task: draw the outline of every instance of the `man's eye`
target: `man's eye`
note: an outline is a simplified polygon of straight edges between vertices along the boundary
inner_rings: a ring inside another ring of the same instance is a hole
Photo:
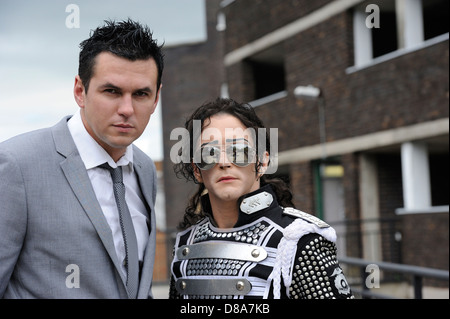
[[[136,96],[143,97],[148,96],[148,93],[144,91],[139,91],[135,93]]]
[[[105,89],[104,92],[111,94],[118,94],[119,92],[115,89]]]
[[[220,157],[220,149],[219,149],[215,147],[210,147],[206,146],[201,149],[202,162],[204,162],[208,164],[218,162],[218,161]]]

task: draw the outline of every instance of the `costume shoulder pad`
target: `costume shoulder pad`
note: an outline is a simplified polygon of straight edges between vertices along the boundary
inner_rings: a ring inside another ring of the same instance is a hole
[[[317,217],[310,214],[294,208],[292,207],[284,207],[283,209],[283,213],[297,218],[300,218],[310,223],[312,223],[321,228],[326,228],[331,226],[325,222]]]

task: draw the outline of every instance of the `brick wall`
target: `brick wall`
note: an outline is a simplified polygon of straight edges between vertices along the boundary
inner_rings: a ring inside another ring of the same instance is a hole
[[[285,54],[285,68],[287,75],[287,90],[290,94],[285,99],[256,108],[258,113],[264,119],[267,126],[279,128],[279,136],[294,136],[294,138],[280,141],[280,150],[317,144],[319,140],[318,129],[318,111],[316,102],[295,99],[292,93],[296,86],[309,84],[322,88],[325,97],[327,142],[437,119],[449,116],[448,99],[448,69],[449,53],[448,42],[441,43],[350,74],[345,70],[353,64],[350,47],[352,40],[350,23],[351,17],[349,13],[343,13],[286,41],[282,44]],[[230,81],[230,95],[239,100],[250,102],[251,81],[243,74],[244,62],[227,68],[227,77]],[[272,116],[281,112],[290,116]]]
[[[337,15],[276,45],[284,54],[287,96],[279,100],[254,108],[268,128],[278,128],[279,151],[318,144],[320,140],[317,102],[295,99],[293,91],[296,86],[310,84],[322,88],[326,102],[326,141],[333,141],[448,117],[449,111],[448,69],[449,53],[448,40],[348,74],[346,69],[353,66],[353,42],[352,13],[348,11]],[[224,9],[227,17],[227,30],[223,33],[215,31],[215,26],[220,0],[207,0],[208,22],[208,42],[166,49],[166,67],[163,80],[162,103],[165,163],[164,167],[167,219],[168,229],[174,228],[181,219],[188,198],[197,188],[191,183],[187,184],[174,176],[169,156],[170,148],[177,141],[169,141],[170,132],[173,128],[182,126],[186,115],[205,101],[218,97],[221,83],[228,82],[230,96],[239,101],[248,102],[252,101],[254,87],[245,61],[223,68],[223,55],[251,42],[266,34],[295,20],[330,2],[325,0],[243,0],[235,1]],[[399,226],[403,236],[401,246],[403,263],[424,265],[419,261],[434,260],[425,266],[448,269],[448,214],[431,214],[426,216],[410,215],[401,217]],[[395,156],[384,154],[378,155],[381,217],[393,217],[396,208],[402,207],[401,172],[399,152]],[[290,180],[295,203],[299,209],[315,212],[313,162],[289,164]],[[345,171],[343,183],[347,218],[352,221],[360,218],[359,179],[359,153],[339,156]],[[347,252],[349,256],[362,256],[362,245],[359,239],[348,243]],[[446,192],[442,191],[436,195],[440,204],[448,202],[448,183]],[[438,245],[441,250],[433,256],[429,256],[433,249],[426,249]],[[425,232],[438,235],[424,238]],[[448,161],[448,146],[446,157],[437,161]],[[432,176],[443,176],[439,171]],[[354,228],[358,231],[359,225],[355,223]],[[383,240],[387,246],[390,240]]]
[[[227,17],[227,34],[232,35],[225,38],[226,52],[229,52],[257,39],[274,30],[284,26],[289,23],[308,14],[333,0],[239,0],[226,7],[224,11]]]
[[[157,230],[156,239],[156,248],[154,268],[153,275],[153,282],[157,283],[160,282],[167,282],[169,275],[168,261],[169,259],[167,243],[167,236],[164,232]]]

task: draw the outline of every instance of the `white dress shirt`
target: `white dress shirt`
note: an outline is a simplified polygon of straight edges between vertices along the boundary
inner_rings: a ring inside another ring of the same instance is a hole
[[[111,157],[90,135],[87,131],[82,122],[80,111],[78,111],[68,122],[69,129],[79,153],[83,161],[97,198],[112,232],[115,248],[118,258],[122,265],[122,270],[126,276],[126,270],[124,265],[125,255],[125,250],[118,212],[113,191],[112,179],[109,170],[97,167],[106,162],[112,167],[122,166],[123,176],[123,180],[126,189],[125,194],[126,201],[131,215],[137,239],[139,260],[142,261],[145,248],[149,239],[148,219],[145,204],[133,166],[133,150],[131,145],[127,147],[126,152],[116,163]]]

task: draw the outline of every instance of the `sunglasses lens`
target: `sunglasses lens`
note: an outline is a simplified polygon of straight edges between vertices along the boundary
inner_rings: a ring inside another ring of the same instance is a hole
[[[250,164],[254,159],[254,152],[252,148],[248,145],[244,144],[234,144],[227,147],[227,155],[229,160],[234,164],[241,167],[244,167]]]
[[[229,162],[230,162],[237,166],[242,167],[248,166],[250,163],[254,162],[255,152],[253,148],[246,144],[235,144],[226,146],[226,154]],[[215,166],[216,164],[220,162],[221,152],[221,148],[216,146],[204,146],[197,152],[200,152],[199,157],[201,162],[195,163],[197,167],[203,170],[208,170]]]
[[[196,163],[197,167],[198,167],[203,170],[207,170],[213,167],[219,162],[220,158],[220,153],[221,153],[220,149],[216,147],[206,146],[200,149],[201,154],[200,159],[202,160],[198,163]]]

